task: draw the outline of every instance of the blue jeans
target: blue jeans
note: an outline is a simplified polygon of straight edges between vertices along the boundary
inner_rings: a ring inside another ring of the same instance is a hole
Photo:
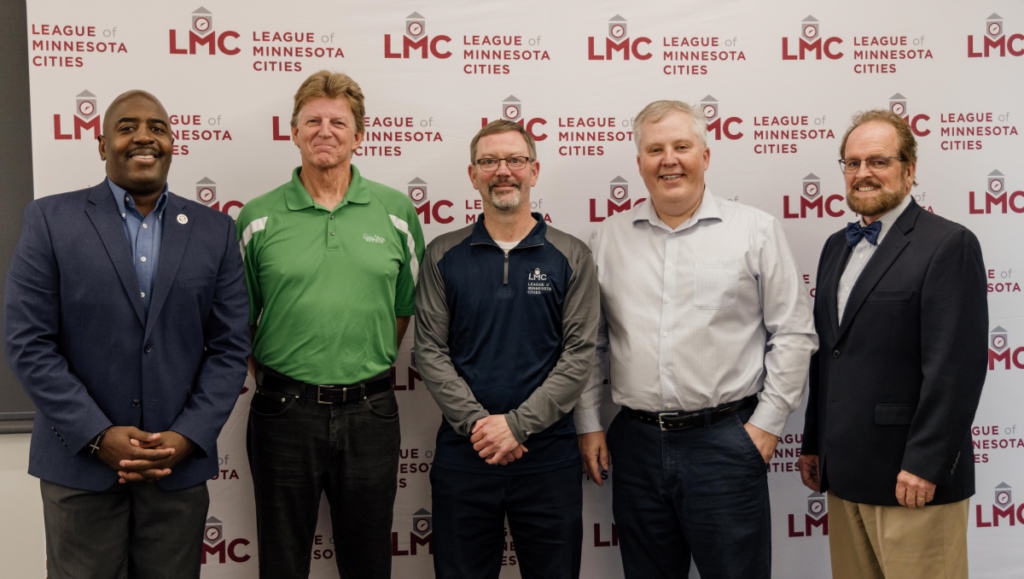
[[[435,466],[430,471],[432,490],[434,563],[436,579],[497,579],[503,564],[518,564],[522,579],[579,579],[582,545],[582,503],[581,468],[579,464],[549,472],[515,475],[489,475],[457,471]],[[507,515],[511,536],[505,536],[504,521]]]
[[[702,579],[768,579],[771,572],[771,543],[770,510],[765,462],[743,426],[754,410],[749,407],[714,424],[678,431],[668,431],[633,420],[622,410],[609,427],[607,438],[612,461],[613,512],[617,528],[625,577],[629,579],[687,578],[692,555]]]
[[[370,397],[363,403],[325,405],[289,396],[269,396],[259,391],[254,394],[250,409],[247,448],[255,490],[260,578],[265,579],[303,579],[309,576],[311,554],[322,491],[327,497],[330,507],[337,564],[341,579],[387,579],[391,577],[391,533],[400,446],[398,407],[394,392],[390,390]]]

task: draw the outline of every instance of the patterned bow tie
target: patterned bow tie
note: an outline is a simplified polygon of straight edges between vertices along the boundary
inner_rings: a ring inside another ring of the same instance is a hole
[[[878,220],[869,225],[862,227],[859,222],[854,222],[848,223],[846,231],[846,239],[849,247],[854,248],[863,237],[870,243],[877,246],[877,242],[881,229],[882,223]]]

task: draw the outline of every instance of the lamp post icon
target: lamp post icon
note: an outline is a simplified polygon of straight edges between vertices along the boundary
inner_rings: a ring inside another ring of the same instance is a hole
[[[712,95],[707,95],[700,103],[704,116],[709,123],[718,117],[718,102]]]
[[[609,20],[608,31],[608,36],[614,40],[620,40],[627,36],[627,23],[626,19],[617,14]]]
[[[222,522],[211,515],[206,521],[206,528],[204,534],[204,541],[208,544],[212,545],[220,541],[223,535],[222,530]]]
[[[1006,330],[999,326],[998,326],[992,330],[990,334],[990,348],[996,352],[1001,352],[1008,347],[1008,335]]]
[[[425,21],[424,17],[416,12],[414,12],[407,17],[406,24],[406,34],[412,39],[417,39],[425,34]]]
[[[1003,192],[1005,184],[1004,181],[1004,176],[999,170],[993,170],[988,176],[988,188],[990,192],[998,194]]]
[[[212,13],[203,7],[200,7],[192,13],[192,30],[201,36],[204,36],[212,30]]]
[[[502,117],[507,120],[515,122],[522,119],[521,101],[512,95],[511,95],[503,101],[503,106]]]
[[[994,13],[986,19],[986,35],[993,39],[994,39],[1002,35],[1003,29],[1002,19],[998,14]]]
[[[216,183],[207,177],[205,177],[196,183],[196,190],[197,200],[205,205],[209,205],[216,200]]]
[[[408,194],[413,203],[418,206],[424,203],[427,199],[427,186],[426,182],[417,177],[408,183]]]
[[[808,17],[803,20],[801,33],[804,38],[810,41],[815,40],[819,35],[819,21],[814,17],[809,15]]]
[[[889,104],[891,113],[892,112],[898,116],[902,117],[907,114],[906,111],[906,98],[898,92],[891,97]]]
[[[817,519],[826,513],[827,507],[825,498],[823,494],[815,492],[808,496],[808,512],[813,518]]]
[[[807,198],[812,199],[816,197],[820,192],[820,178],[810,172],[803,180],[803,193]]]
[[[97,100],[95,96],[87,90],[85,90],[76,96],[76,114],[85,120],[88,120],[97,113]]]
[[[1005,507],[1013,502],[1012,495],[1012,488],[1004,482],[995,487],[995,502],[1002,507]]]
[[[628,198],[628,182],[620,176],[618,176],[610,182],[609,188],[610,198],[617,203],[620,203]]]
[[[413,531],[422,538],[432,531],[432,516],[431,512],[421,508],[413,514]]]

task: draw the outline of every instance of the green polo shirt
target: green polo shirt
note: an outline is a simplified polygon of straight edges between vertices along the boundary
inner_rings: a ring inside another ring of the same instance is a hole
[[[414,284],[424,249],[424,238],[414,207],[406,196],[387,186],[363,178],[353,164],[351,183],[342,201],[331,211],[314,202],[299,179],[300,168],[296,168],[289,182],[245,204],[236,222],[250,298],[250,324],[258,324],[253,350],[260,363],[300,381],[315,384],[351,384],[389,369],[396,359],[396,318],[414,314]]]

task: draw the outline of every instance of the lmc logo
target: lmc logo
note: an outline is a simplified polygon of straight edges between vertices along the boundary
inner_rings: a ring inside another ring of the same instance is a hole
[[[819,21],[812,16],[808,16],[801,24],[801,35],[799,39],[798,52],[794,54],[789,54],[789,38],[782,37],[782,60],[805,60],[807,52],[813,52],[815,60],[821,60],[823,52],[827,58],[834,60],[844,57],[842,52],[833,52],[832,46],[844,42],[840,37],[830,37],[823,40],[820,32]]]
[[[889,108],[891,112],[904,119],[909,125],[914,135],[918,137],[923,137],[930,134],[930,129],[920,128],[917,123],[930,120],[929,116],[924,114],[910,115],[907,109],[907,99],[899,93],[895,93],[889,100]]]
[[[1006,191],[1004,176],[1000,171],[994,170],[987,177],[988,187],[985,193],[984,205],[979,207],[976,203],[975,191],[969,191],[969,214],[993,214],[993,208],[998,207],[1001,214],[1006,214],[1008,209],[1014,213],[1024,213],[1024,191],[1019,190],[1012,193]]]
[[[591,198],[589,201],[589,219],[591,223],[596,223],[603,222],[606,218],[618,213],[628,210],[632,207],[644,201],[644,197],[633,202],[629,197],[629,182],[620,176],[617,176],[609,182],[609,193],[607,201],[607,211],[606,216],[597,216],[597,199]]]
[[[546,119],[540,118],[534,118],[527,120],[523,113],[522,102],[512,94],[502,102],[502,119],[514,122],[524,127],[534,140],[538,142],[546,140],[548,136],[544,133],[538,133],[534,126],[539,125],[547,125]],[[486,126],[490,121],[484,116],[481,121],[481,128]]]
[[[804,179],[802,185],[802,193],[799,197],[799,212],[791,211],[790,196],[783,196],[783,215],[784,219],[801,218],[806,218],[808,209],[815,209],[818,218],[823,217],[823,212],[832,217],[841,217],[846,210],[834,208],[834,203],[843,201],[843,196],[837,195],[826,196],[820,192],[820,178],[810,172]]]
[[[399,532],[392,532],[392,556],[398,556],[417,555],[417,546],[428,546],[427,554],[433,554],[432,530],[432,513],[422,508],[412,514],[412,529],[409,533],[409,550],[403,550],[399,549]]]
[[[796,525],[796,520],[799,515],[788,514],[788,537],[811,537],[814,528],[821,528],[823,537],[828,535],[828,519],[826,499],[821,493],[814,492],[808,496],[806,513],[804,513],[803,530],[797,530]]]
[[[1012,488],[1004,482],[994,487],[994,504],[992,504],[992,518],[988,521],[984,520],[983,506],[980,504],[976,505],[976,527],[982,528],[989,527],[998,527],[1001,519],[1005,519],[1009,526],[1014,526],[1018,521],[1024,526],[1024,504],[1016,507],[1012,498]]]
[[[208,46],[209,55],[215,55],[218,51],[226,55],[236,55],[240,52],[240,48],[227,46],[225,40],[229,38],[239,39],[240,35],[233,31],[226,31],[219,34],[213,30],[213,13],[201,7],[192,13],[192,25],[189,31],[188,47],[177,48],[177,30],[171,29],[169,33],[170,54],[195,54],[198,46]]]
[[[76,96],[76,106],[73,118],[73,133],[62,133],[61,122],[61,117],[59,113],[54,114],[54,140],[81,140],[83,130],[92,129],[94,134],[93,138],[99,138],[101,131],[101,116],[99,116],[96,96],[86,90]]]
[[[408,194],[416,209],[416,213],[423,218],[423,224],[431,224],[431,216],[437,223],[444,224],[450,223],[455,219],[449,215],[445,216],[440,213],[440,209],[443,207],[451,208],[454,204],[450,201],[442,199],[431,202],[428,198],[427,191],[427,183],[417,177],[408,183]]]
[[[196,183],[196,197],[197,201],[213,209],[224,213],[230,215],[230,210],[236,208],[240,210],[244,205],[242,202],[235,200],[226,201],[222,207],[220,202],[217,198],[217,186],[215,182],[207,177],[205,177]],[[237,218],[237,214],[232,217]]]
[[[440,42],[446,43],[451,42],[451,38],[445,35],[440,35],[430,38],[426,33],[425,17],[414,11],[406,18],[405,33],[402,37],[402,52],[392,52],[391,34],[386,34],[384,38],[384,58],[399,58],[408,59],[412,50],[420,50],[421,58],[426,59],[431,55],[439,59],[446,59],[452,56],[451,51],[441,52],[438,46]]]
[[[742,119],[735,117],[729,117],[727,118],[720,116],[719,101],[709,94],[700,102],[701,108],[706,120],[708,133],[713,133],[715,140],[721,140],[723,135],[730,140],[737,140],[743,137],[743,132],[733,132],[731,127],[734,125],[742,124]]]
[[[648,52],[640,53],[640,44],[650,45],[652,41],[646,37],[639,37],[631,41],[628,35],[627,22],[622,16],[617,15],[609,20],[607,36],[605,38],[604,54],[595,53],[596,41],[595,37],[588,37],[588,60],[613,60],[613,53],[620,52],[623,60],[629,60],[631,55],[638,60],[648,60],[653,56]]]
[[[1007,331],[1000,326],[996,326],[990,333],[989,356],[989,370],[995,370],[997,366],[997,362],[1002,362],[1003,369],[1010,370],[1012,365],[1018,369],[1024,369],[1024,347],[1019,347],[1013,350],[1009,345]]]
[[[227,559],[237,563],[248,561],[252,555],[239,553],[239,548],[251,544],[247,539],[239,538],[229,541],[224,537],[223,528],[223,522],[212,516],[207,519],[202,548],[202,564],[207,564],[207,555],[218,555],[218,563],[226,563]]]
[[[1024,56],[1024,35],[1017,33],[1007,37],[1004,33],[1002,18],[994,12],[986,21],[985,35],[983,36],[982,47],[980,51],[975,52],[975,39],[973,35],[968,36],[968,58],[990,57],[995,49],[999,49],[999,57],[1005,57],[1007,51],[1013,56]]]

